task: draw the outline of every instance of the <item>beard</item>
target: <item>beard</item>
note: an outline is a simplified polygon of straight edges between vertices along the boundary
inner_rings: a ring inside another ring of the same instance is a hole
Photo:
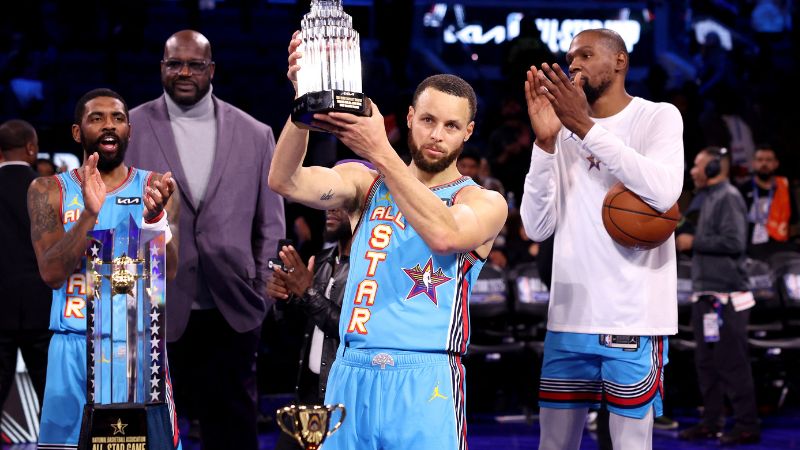
[[[762,181],[768,181],[774,176],[775,172],[776,171],[770,171],[766,172],[762,171],[758,171],[757,173],[756,171],[756,176]]]
[[[208,83],[203,89],[199,84],[192,80],[180,80],[181,81],[189,81],[196,87],[196,91],[193,96],[189,97],[176,96],[175,82],[179,80],[174,79],[170,82],[164,84],[164,89],[166,92],[174,102],[182,106],[192,106],[199,102],[210,90],[211,83]]]
[[[414,142],[412,130],[409,129],[407,144],[411,154],[412,160],[419,169],[427,173],[434,174],[442,172],[446,169],[456,160],[463,150],[464,146],[463,142],[456,150],[442,157],[441,159],[432,161],[426,160],[422,148]]]
[[[81,140],[84,144],[84,150],[87,156],[96,152],[99,156],[97,167],[100,172],[109,172],[122,164],[124,160],[129,139],[127,137],[123,138],[115,133],[105,133],[100,135],[95,141],[91,142],[87,139],[81,129]],[[109,158],[105,154],[100,148],[100,141],[107,136],[112,136],[116,138],[118,148],[116,153],[113,157]]]
[[[611,83],[611,80],[604,80],[600,82],[597,86],[592,86],[588,78],[583,84],[583,89],[586,96],[587,100],[590,105],[594,104],[608,89]]]

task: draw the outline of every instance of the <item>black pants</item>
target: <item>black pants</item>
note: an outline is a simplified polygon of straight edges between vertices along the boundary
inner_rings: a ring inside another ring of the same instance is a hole
[[[176,407],[179,414],[187,414],[200,420],[202,444],[203,450],[258,450],[256,373],[255,369],[256,355],[260,334],[260,327],[241,334],[232,329],[217,309],[192,311],[186,330],[181,338],[168,345],[170,371],[176,394]]]
[[[749,319],[749,310],[736,312],[730,302],[722,307],[722,315],[723,323],[719,331],[719,342],[705,343],[703,329],[703,314],[715,312],[712,302],[706,296],[693,305],[692,314],[692,324],[696,343],[695,360],[700,390],[704,405],[704,423],[720,426],[724,424],[723,410],[724,398],[727,394],[732,406],[736,425],[742,428],[752,430],[758,429],[758,422],[754,386],[748,352],[747,333],[747,326]]]
[[[42,404],[45,384],[49,342],[53,332],[48,330],[19,330],[15,331],[0,331],[0,410],[9,394],[16,373],[17,357],[17,350],[21,352],[40,405]]]
[[[610,413],[608,409],[607,404],[603,403],[600,409],[596,420],[597,426],[597,432],[598,448],[601,450],[613,450],[613,445],[610,432]]]

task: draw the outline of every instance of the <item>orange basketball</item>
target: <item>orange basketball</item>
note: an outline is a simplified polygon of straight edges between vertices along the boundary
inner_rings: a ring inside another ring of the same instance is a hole
[[[647,204],[636,194],[629,190],[621,183],[616,183],[608,192],[603,202],[602,213],[603,223],[608,233],[615,242],[625,247],[637,250],[645,250],[654,248],[666,241],[676,228],[680,215],[677,203],[664,213],[660,213]]]

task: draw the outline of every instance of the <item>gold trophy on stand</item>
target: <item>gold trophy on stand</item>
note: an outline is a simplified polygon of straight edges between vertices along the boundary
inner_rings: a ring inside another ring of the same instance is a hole
[[[345,408],[343,404],[335,405],[292,405],[279,409],[276,414],[278,426],[287,434],[295,438],[300,445],[306,450],[319,450],[326,438],[338,430],[346,416]],[[336,410],[340,410],[341,414],[337,422],[331,430],[330,426],[332,415]]]
[[[127,217],[113,229],[90,231],[86,257],[87,303],[87,400],[84,410],[78,448],[84,450],[114,448],[137,449],[161,448],[170,445],[173,439],[167,400],[165,341],[166,246],[164,233],[140,229],[133,217]]]

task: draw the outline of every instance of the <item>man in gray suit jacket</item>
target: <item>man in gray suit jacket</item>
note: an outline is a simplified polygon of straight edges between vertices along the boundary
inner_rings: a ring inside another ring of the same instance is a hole
[[[215,69],[209,41],[199,32],[185,30],[174,34],[166,42],[160,69],[165,95],[131,110],[131,123],[137,132],[128,149],[127,162],[141,168],[159,171],[171,170],[180,187],[182,205],[179,266],[176,280],[168,285],[167,328],[172,377],[175,384],[178,410],[188,407],[199,419],[204,449],[257,449],[255,360],[261,325],[268,308],[265,286],[268,275],[268,259],[275,256],[278,240],[285,236],[283,199],[268,189],[267,180],[275,143],[271,128],[213,95],[211,84]]]

